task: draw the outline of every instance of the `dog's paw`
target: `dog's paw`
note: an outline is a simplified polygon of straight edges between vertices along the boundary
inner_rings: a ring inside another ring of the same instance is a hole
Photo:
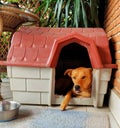
[[[66,109],[66,106],[61,104],[60,106],[60,110],[63,111]]]

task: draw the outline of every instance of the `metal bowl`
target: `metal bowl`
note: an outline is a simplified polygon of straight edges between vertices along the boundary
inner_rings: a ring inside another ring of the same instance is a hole
[[[19,111],[20,103],[13,101],[1,101],[0,104],[0,122],[10,121],[17,118]]]

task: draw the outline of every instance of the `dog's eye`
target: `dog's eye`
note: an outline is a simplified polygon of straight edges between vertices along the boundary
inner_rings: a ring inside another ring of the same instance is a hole
[[[87,76],[83,76],[82,79],[85,79],[86,77]]]

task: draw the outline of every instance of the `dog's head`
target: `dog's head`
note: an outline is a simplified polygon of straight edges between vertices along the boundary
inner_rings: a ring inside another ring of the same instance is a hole
[[[66,75],[70,76],[74,84],[73,89],[74,94],[79,95],[82,93],[80,92],[87,92],[91,93],[90,90],[91,90],[92,76],[92,68],[78,67],[80,68],[72,69],[67,69],[64,74],[64,75],[68,74]]]

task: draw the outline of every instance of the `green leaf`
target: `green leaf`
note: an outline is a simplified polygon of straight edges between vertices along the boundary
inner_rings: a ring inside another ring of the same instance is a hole
[[[91,19],[92,23],[95,22],[96,26],[99,26],[98,15],[98,0],[90,0],[90,6],[91,12],[90,10],[91,14]]]
[[[70,3],[71,0],[68,0],[65,7],[65,27],[68,27],[68,16]]]
[[[57,16],[57,23],[58,21],[57,27],[60,27],[61,18],[62,6],[63,0],[58,0],[57,7],[57,14],[56,12]]]
[[[85,27],[88,27],[87,17],[85,8],[83,0],[81,0],[82,11],[83,21]]]

